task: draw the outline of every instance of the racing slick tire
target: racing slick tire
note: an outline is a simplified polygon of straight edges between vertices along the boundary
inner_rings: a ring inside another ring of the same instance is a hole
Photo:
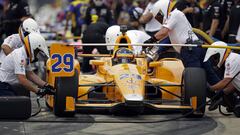
[[[192,111],[183,111],[183,114],[187,117],[200,118],[204,116],[206,103],[206,87],[207,89],[206,75],[204,69],[200,68],[185,68],[183,75],[183,89],[182,94],[183,100],[182,104],[185,105],[191,105],[191,97],[197,97],[197,102],[196,111],[190,110]]]
[[[55,81],[55,85],[56,91],[54,98],[54,102],[53,109],[55,115],[59,117],[73,117],[75,114],[75,110],[71,111],[65,111],[66,109],[66,97],[68,97],[69,96],[74,98],[75,99],[77,98],[78,86],[78,72],[79,71],[75,70],[74,76],[70,77],[57,77]]]
[[[21,120],[23,119],[27,119],[31,117],[31,109],[32,111],[31,103],[31,99],[29,97],[25,96],[1,96],[0,99],[0,119],[17,119]]]

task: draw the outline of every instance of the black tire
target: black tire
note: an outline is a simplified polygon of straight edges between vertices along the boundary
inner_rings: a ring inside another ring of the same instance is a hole
[[[0,113],[0,119],[11,119],[15,120],[17,119],[21,120],[23,119],[27,119],[31,117],[32,106],[31,105],[31,99],[29,97],[25,96],[1,96],[0,99],[0,108],[1,106]]]
[[[73,117],[75,115],[75,111],[65,111],[66,107],[66,97],[69,96],[74,97],[75,99],[77,98],[78,86],[78,72],[76,69],[75,72],[74,76],[70,77],[57,77],[55,81],[56,92],[54,98],[54,104],[53,106],[54,114],[59,117]]]
[[[183,89],[182,93],[183,97],[183,101],[182,104],[185,105],[190,105],[190,101],[191,97],[196,96],[197,98],[197,109],[194,113],[194,111],[188,112],[190,111],[184,111],[185,116],[188,117],[200,118],[204,116],[206,103],[206,90],[207,86],[206,79],[206,75],[204,69],[200,68],[185,68],[183,75]],[[185,114],[190,114],[188,115]]]

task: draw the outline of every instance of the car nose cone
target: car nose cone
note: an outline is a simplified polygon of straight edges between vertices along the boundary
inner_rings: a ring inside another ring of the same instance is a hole
[[[126,101],[143,101],[143,96],[142,96],[138,94],[129,94],[125,96]]]

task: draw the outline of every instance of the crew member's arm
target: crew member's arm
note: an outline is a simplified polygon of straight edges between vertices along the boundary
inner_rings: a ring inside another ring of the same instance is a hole
[[[13,48],[17,48],[21,43],[20,42],[22,41],[17,40],[17,38],[18,34],[15,34],[11,35],[4,39],[4,41],[1,47],[1,48],[5,54],[6,55],[7,55],[13,51]]]
[[[141,24],[145,24],[150,21],[153,17],[153,14],[151,12],[147,12],[147,13],[142,15],[139,20],[139,21]]]
[[[209,32],[209,36],[213,36],[215,33],[219,25],[219,22],[221,18],[220,19],[221,15],[221,12],[222,10],[220,5],[215,5],[211,8],[213,8],[212,17],[212,21]]]
[[[213,36],[215,33],[217,29],[219,24],[219,20],[217,19],[213,19],[211,25],[210,31],[209,32],[209,36]]]
[[[224,79],[220,81],[216,84],[210,87],[213,91],[224,90],[224,93],[230,93],[235,89],[231,82],[229,81],[233,81],[233,78],[237,76],[235,75],[238,75],[239,69],[239,63],[238,65],[239,60],[236,59],[231,61],[226,61],[225,64]]]
[[[189,13],[193,13],[194,12],[194,8],[192,7],[187,7],[181,11],[185,14]]]
[[[224,78],[224,79],[220,81],[216,84],[212,86],[210,86],[211,90],[216,91],[221,90],[230,82],[232,78]]]
[[[168,35],[169,29],[165,27],[161,27],[163,28],[155,34],[155,37],[158,41],[163,39],[167,37]]]
[[[25,75],[21,74],[17,74],[17,78],[18,78],[20,84],[23,85],[26,89],[35,93],[37,93],[38,90],[36,86],[35,88],[34,85],[27,79]]]
[[[67,12],[66,19],[66,23],[65,27],[64,31],[65,29],[64,33],[66,33],[68,29],[69,22],[72,15],[72,13],[71,12]]]
[[[227,20],[226,21],[223,29],[221,33],[221,36],[223,39],[229,29],[229,22],[230,18],[231,17],[227,16]]]
[[[9,46],[5,44],[4,43],[1,47],[1,48],[5,54],[6,55],[7,55],[12,52],[12,48]]]
[[[228,94],[235,90],[235,87],[231,84],[233,83],[228,83],[230,82],[232,78],[224,78],[224,79],[220,81],[216,84],[212,86],[210,86],[210,89],[214,91],[223,90],[224,90],[224,93],[227,94]]]
[[[27,78],[33,82],[40,87],[42,87],[47,84],[45,81],[44,81],[32,71],[27,71],[26,76],[27,74]]]

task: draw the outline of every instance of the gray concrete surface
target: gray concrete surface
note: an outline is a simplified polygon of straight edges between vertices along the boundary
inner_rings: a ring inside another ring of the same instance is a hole
[[[240,134],[239,128],[240,120],[233,115],[227,117],[220,114],[218,110],[211,112],[206,111],[206,116],[203,118],[195,119],[187,118],[183,118],[176,120],[166,122],[154,123],[120,123],[123,122],[131,122],[156,121],[174,118],[181,116],[181,114],[177,113],[164,114],[158,115],[143,115],[131,117],[118,116],[98,114],[93,115],[83,114],[77,114],[75,118],[57,118],[45,107],[43,107],[42,112],[38,115],[29,119],[32,122],[0,122],[0,134],[3,135],[63,135],[124,135],[177,135],[201,135],[199,134],[208,135],[236,135]],[[36,106],[33,101],[33,111],[36,111]],[[97,123],[98,122],[103,122],[106,121],[106,123]],[[107,123],[112,121],[116,123]],[[53,121],[51,122],[45,122],[47,121]]]

